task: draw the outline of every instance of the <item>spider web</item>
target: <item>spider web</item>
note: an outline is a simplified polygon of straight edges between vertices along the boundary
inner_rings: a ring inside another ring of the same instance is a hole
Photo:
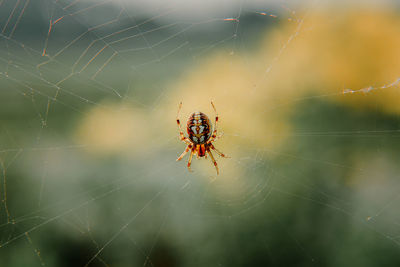
[[[347,6],[320,1],[293,3],[282,1],[206,1],[199,3],[192,1],[98,1],[80,0],[62,1],[0,0],[0,97],[1,101],[0,154],[1,199],[0,218],[0,262],[2,266],[209,266],[311,265],[353,265],[372,266],[399,263],[399,216],[396,209],[400,194],[397,163],[399,141],[398,96],[400,67],[397,61],[399,18],[397,13],[386,11],[390,5]],[[214,120],[210,100],[215,103],[220,119],[218,129],[222,136],[215,144],[230,159],[216,158],[221,174],[217,176],[210,160],[192,160],[193,174],[187,171],[185,163],[175,161],[186,146],[179,142],[175,118],[179,101],[183,102],[180,118],[183,123],[192,112],[201,110]]]

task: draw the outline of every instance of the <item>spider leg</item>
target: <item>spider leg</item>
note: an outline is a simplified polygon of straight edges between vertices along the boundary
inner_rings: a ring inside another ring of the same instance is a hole
[[[230,157],[222,153],[222,152],[215,148],[216,147],[212,144],[209,144],[210,147],[220,156],[226,158],[230,158]]]
[[[208,147],[206,151],[209,153],[209,154],[212,161],[213,162],[216,169],[217,175],[219,174],[218,164],[217,163],[214,158],[212,153]]]
[[[182,102],[180,102],[177,114],[177,118],[176,118],[179,131],[180,136],[180,140],[184,142],[189,145],[190,143],[191,145],[191,143],[189,139],[190,138],[185,137],[182,131],[180,122],[179,118],[179,114],[182,106]]]
[[[191,145],[187,145],[187,146],[184,152],[178,157],[176,161],[179,161],[189,152],[192,147]]]
[[[217,135],[215,135],[213,140],[211,140],[212,135],[210,138],[211,141],[214,142],[215,142],[219,139],[224,135],[223,131],[222,133],[220,133]]]
[[[214,130],[210,138],[209,142],[213,142],[217,136],[217,126],[219,117],[215,107],[212,101],[211,100],[211,104],[213,108],[215,113],[216,113],[215,116],[215,123]]]
[[[199,159],[200,149],[200,145],[196,145],[195,151],[197,158],[198,159]]]
[[[192,160],[193,155],[195,151],[194,149],[196,148],[192,148],[189,158],[187,166],[189,171],[192,172],[191,168],[190,168]]]

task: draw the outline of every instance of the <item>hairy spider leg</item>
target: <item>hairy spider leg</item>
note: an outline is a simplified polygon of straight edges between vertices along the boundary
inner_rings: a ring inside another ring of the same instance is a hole
[[[181,126],[179,118],[179,114],[182,106],[182,102],[180,102],[177,114],[177,118],[176,119],[179,131],[180,136],[180,140],[184,142],[189,145],[192,143],[190,142],[189,138],[185,137],[181,128]]]
[[[215,148],[216,147],[212,144],[209,144],[210,147],[220,156],[226,158],[230,158],[230,157],[222,153],[222,152]]]
[[[206,144],[208,146],[213,143],[215,142],[223,136],[223,133],[219,133],[214,139],[214,141],[213,139],[212,141],[210,136],[210,140],[207,141]]]
[[[213,155],[210,149],[208,148],[207,147],[207,152],[208,152],[212,161],[213,162],[216,169],[217,175],[219,174],[218,164],[217,163],[213,156]]]
[[[188,144],[184,152],[178,157],[176,161],[180,161],[191,149],[192,147],[193,146],[189,144],[189,146]]]
[[[217,136],[217,126],[219,117],[215,107],[212,101],[211,100],[211,104],[214,110],[215,114],[215,121],[214,130],[211,136],[209,141],[208,142],[210,143],[214,141]]]
[[[193,147],[190,153],[190,154],[187,166],[189,171],[192,172],[191,168],[190,168],[192,160],[193,155],[195,151],[195,148]]]

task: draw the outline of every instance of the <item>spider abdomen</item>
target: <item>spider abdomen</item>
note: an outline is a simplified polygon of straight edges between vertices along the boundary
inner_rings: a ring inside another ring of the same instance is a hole
[[[189,118],[187,122],[187,131],[189,138],[193,143],[198,144],[202,144],[204,143],[210,138],[211,134],[211,124],[209,118],[204,113],[200,112],[194,112]]]

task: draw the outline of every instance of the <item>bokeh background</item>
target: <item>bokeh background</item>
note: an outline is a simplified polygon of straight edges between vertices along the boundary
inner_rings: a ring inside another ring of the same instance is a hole
[[[400,11],[395,1],[282,1],[137,1],[58,0],[54,1],[0,0],[0,266],[361,266],[400,266],[400,172],[399,168],[400,148]],[[193,159],[193,173],[188,172],[185,162],[174,162],[186,146],[178,138],[176,119],[178,104],[183,101],[180,117],[184,125],[191,112],[200,110],[215,119],[210,100],[214,102],[220,117],[219,130],[222,136],[214,145],[232,158],[224,159],[217,156],[220,172],[218,177],[209,159]]]

